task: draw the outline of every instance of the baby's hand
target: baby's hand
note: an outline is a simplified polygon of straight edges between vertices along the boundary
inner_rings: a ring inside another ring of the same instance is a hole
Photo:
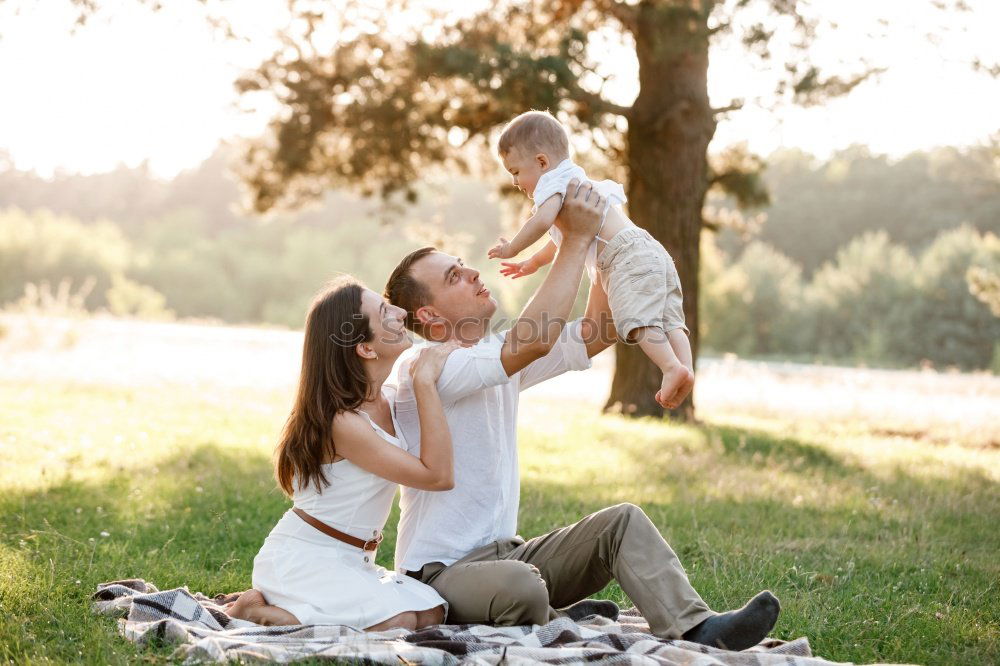
[[[530,259],[522,262],[501,262],[502,267],[500,271],[502,275],[515,279],[533,274],[539,269]]]
[[[505,259],[510,258],[514,255],[510,251],[510,244],[508,240],[502,237],[499,238],[499,243],[489,250],[488,255],[490,259],[498,258]]]

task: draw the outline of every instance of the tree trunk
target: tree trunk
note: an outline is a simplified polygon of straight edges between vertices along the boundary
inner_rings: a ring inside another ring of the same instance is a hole
[[[689,8],[642,3],[638,5],[638,24],[634,32],[639,63],[640,91],[631,111],[627,136],[629,177],[629,213],[634,222],[649,231],[673,256],[683,288],[685,316],[695,359],[698,351],[698,295],[699,245],[703,203],[707,187],[707,148],[716,128],[707,93],[708,37],[705,15]],[[637,345],[617,344],[616,371],[606,408],[637,416],[664,414],[654,397],[663,376]],[[673,415],[689,421],[694,419],[694,401],[690,397]]]

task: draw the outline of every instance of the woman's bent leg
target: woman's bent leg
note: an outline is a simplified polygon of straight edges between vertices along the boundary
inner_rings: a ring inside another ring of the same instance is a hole
[[[443,624],[445,617],[445,612],[443,604],[433,608],[417,612],[416,625],[416,629],[420,629],[429,626]]]
[[[382,631],[397,628],[402,628],[410,630],[417,628],[417,612],[413,611],[408,611],[399,614],[375,625],[366,628],[365,631]]]
[[[279,626],[300,624],[299,620],[292,614],[282,608],[267,604],[263,594],[257,590],[252,589],[245,592],[225,610],[230,617],[245,620],[266,626]]]

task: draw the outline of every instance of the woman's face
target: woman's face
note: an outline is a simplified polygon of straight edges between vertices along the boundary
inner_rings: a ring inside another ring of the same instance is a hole
[[[405,350],[412,346],[412,341],[409,334],[404,325],[405,311],[401,308],[391,305],[375,292],[366,288],[362,293],[361,304],[361,312],[368,317],[373,337],[369,344],[377,353],[380,359],[395,359]]]

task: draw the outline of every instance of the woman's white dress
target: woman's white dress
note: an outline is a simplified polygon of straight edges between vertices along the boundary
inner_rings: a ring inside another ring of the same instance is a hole
[[[254,561],[252,581],[268,602],[292,613],[303,624],[339,624],[365,629],[406,611],[426,610],[447,604],[434,589],[412,578],[376,565],[373,552],[367,552],[326,535],[305,522],[289,509],[271,531]],[[298,489],[293,496],[294,506],[340,531],[363,540],[371,539],[383,529],[398,485],[364,470],[345,459],[323,466],[329,485],[319,494],[313,484]],[[394,428],[398,436],[387,433],[362,412],[376,433],[388,442],[405,450],[395,413],[393,396],[389,388],[386,395],[390,403]]]

